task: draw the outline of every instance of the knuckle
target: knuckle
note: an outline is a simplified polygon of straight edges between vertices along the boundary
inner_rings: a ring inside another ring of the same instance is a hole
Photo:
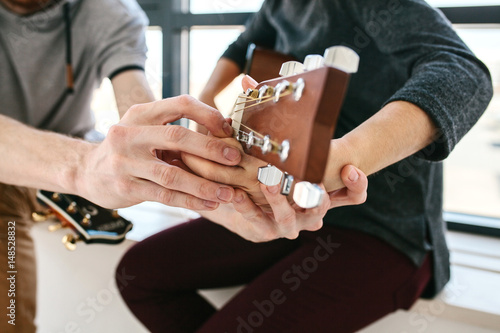
[[[196,200],[192,197],[190,196],[186,196],[184,202],[184,208],[185,208],[189,209],[194,210],[198,208],[200,208],[199,207]]]
[[[323,226],[323,220],[321,219],[317,221],[310,224],[307,229],[309,231],[316,231],[322,228]]]
[[[157,195],[158,201],[164,204],[169,205],[173,202],[173,191],[172,191],[165,189],[161,189],[158,193]]]
[[[136,105],[132,105],[127,111],[127,114],[130,116],[134,117],[138,116],[143,112],[141,104],[134,104]]]
[[[297,230],[293,230],[291,231],[287,234],[286,238],[292,240],[297,239],[299,235],[299,231]]]
[[[157,179],[159,179],[161,185],[167,188],[171,188],[175,186],[177,184],[178,178],[178,170],[172,167],[168,167],[162,164],[158,163],[158,164],[154,166],[153,174],[155,175]]]
[[[179,96],[178,95],[177,100],[178,102],[181,107],[185,107],[187,108],[191,106],[192,106],[192,104],[196,102],[196,99],[193,97],[187,94],[184,94]]]
[[[218,152],[222,150],[222,143],[218,140],[214,138],[206,137],[205,136],[206,141],[205,139],[204,149],[208,152],[212,152],[213,153],[215,152],[220,153]]]
[[[184,128],[180,126],[176,125],[169,125],[164,127],[164,134],[166,138],[170,141],[175,142],[181,142],[186,133]]]
[[[132,186],[132,181],[127,179],[121,179],[121,180],[114,183],[117,193],[122,194],[130,193],[130,190]]]
[[[211,198],[215,197],[215,192],[216,194],[217,188],[212,183],[208,182],[204,182],[199,186],[198,193],[199,197],[204,198]]]
[[[120,142],[126,138],[127,134],[126,128],[125,127],[121,125],[115,124],[110,127],[108,131],[107,138],[113,142]]]

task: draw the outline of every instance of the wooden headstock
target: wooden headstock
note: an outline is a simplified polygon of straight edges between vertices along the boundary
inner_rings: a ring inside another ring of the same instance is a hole
[[[304,64],[293,61],[284,63],[279,73],[283,77],[263,81],[256,88],[239,95],[231,115],[235,136],[242,144],[246,153],[268,162],[280,170],[306,182],[319,183],[323,180],[330,145],[348,86],[350,74],[357,71],[359,58],[355,52],[345,47],[341,46],[327,49],[324,56],[316,55],[307,56]],[[260,53],[259,64],[265,58]],[[273,57],[272,63],[276,63],[277,57]],[[251,65],[257,65],[254,60]]]

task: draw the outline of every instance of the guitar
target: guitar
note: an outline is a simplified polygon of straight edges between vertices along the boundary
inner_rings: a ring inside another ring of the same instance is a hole
[[[311,208],[319,205],[324,191],[316,184],[322,182],[328,158],[329,147],[348,86],[350,75],[356,72],[359,64],[359,56],[352,50],[343,46],[335,46],[327,49],[323,55],[308,55],[303,63],[289,61],[282,64],[280,72],[281,77],[263,81],[256,88],[239,95],[231,114],[232,124],[236,139],[241,142],[246,153],[269,163],[268,167],[259,169],[258,180],[267,185],[276,185],[281,183],[281,192],[288,196],[295,178],[302,180],[294,186],[293,200],[302,208]],[[253,58],[251,67],[259,66]],[[258,48],[253,48],[252,53],[258,52]]]
[[[75,250],[77,241],[82,241],[88,244],[95,243],[116,244],[122,242],[125,238],[126,234],[132,229],[133,224],[119,215],[116,210],[104,209],[83,198],[77,196],[41,190],[37,190],[37,199],[43,204],[49,208],[48,213],[33,213],[34,220],[41,221],[53,216],[57,217],[61,223],[48,228],[52,231],[62,228],[68,227],[72,229],[75,233],[64,236],[62,241],[68,250]]]

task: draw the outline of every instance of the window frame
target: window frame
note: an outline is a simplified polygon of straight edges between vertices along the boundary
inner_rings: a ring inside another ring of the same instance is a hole
[[[163,91],[163,98],[165,98],[188,93],[189,67],[189,30],[194,26],[227,26],[244,25],[253,13],[251,12],[229,13],[193,14],[189,11],[189,0],[137,0],[150,19],[150,25],[160,26],[163,33],[163,71],[162,75]],[[449,230],[458,231],[500,237],[500,218],[489,217],[452,212],[444,212],[443,216]],[[439,8],[451,23],[463,25],[477,25],[500,24],[500,5],[489,6],[445,7]]]

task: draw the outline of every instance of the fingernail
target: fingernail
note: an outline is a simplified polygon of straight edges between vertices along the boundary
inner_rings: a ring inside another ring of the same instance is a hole
[[[238,193],[240,194],[237,194],[233,200],[237,203],[242,203],[244,200],[244,195],[242,193]]]
[[[225,133],[229,136],[231,136],[233,131],[232,127],[225,121],[223,125],[223,129]]]
[[[352,182],[356,182],[358,180],[359,176],[359,175],[355,169],[356,168],[351,168],[351,170],[349,174],[348,179]]]
[[[219,187],[216,193],[217,198],[222,201],[226,202],[230,202],[233,196],[233,191],[230,189],[226,187]]]
[[[268,186],[267,189],[270,193],[274,194],[278,193],[279,189],[279,186],[277,185],[273,186]]]
[[[228,160],[230,161],[234,161],[238,159],[240,156],[240,154],[238,150],[234,148],[228,147],[226,148],[225,148],[223,152],[223,156]]]
[[[204,201],[203,204],[207,207],[211,209],[213,209],[217,207],[218,205],[218,203],[211,201]]]

